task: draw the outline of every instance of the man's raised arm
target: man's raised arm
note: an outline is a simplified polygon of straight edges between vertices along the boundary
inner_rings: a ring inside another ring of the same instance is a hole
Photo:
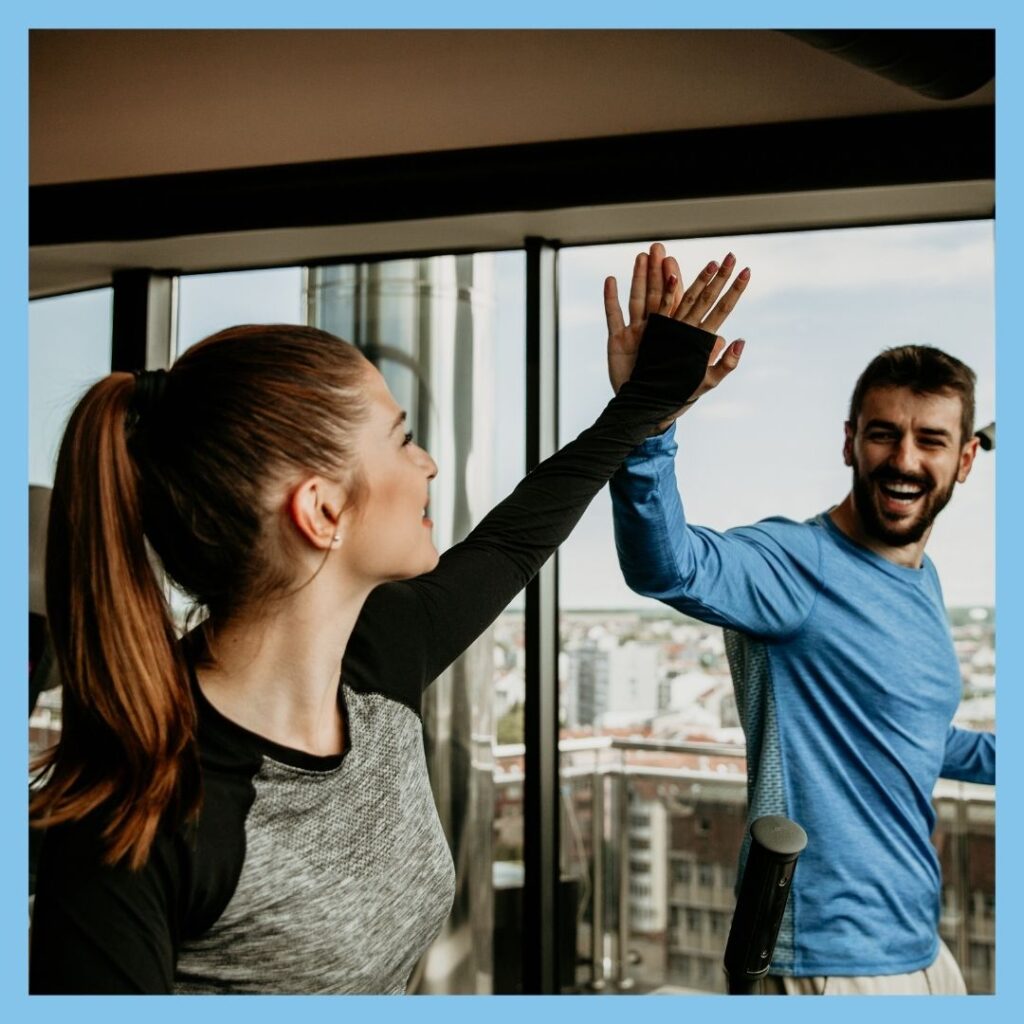
[[[820,550],[817,536],[784,519],[775,519],[723,533],[687,524],[676,483],[674,459],[676,450],[674,421],[702,396],[719,385],[738,365],[744,342],[716,337],[704,380],[687,403],[659,425],[663,430],[638,447],[611,481],[616,546],[625,580],[635,592],[658,599],[701,620],[766,636],[780,636],[794,632],[806,620],[820,584]],[[711,262],[684,292],[676,263],[658,243],[636,260],[629,298],[629,326],[624,323],[613,278],[605,283],[605,304],[609,333],[608,352],[609,374],[613,389],[627,378],[645,317],[664,314],[714,334],[736,305],[750,277],[746,269],[719,300],[719,296],[736,266],[731,253],[719,265]]]

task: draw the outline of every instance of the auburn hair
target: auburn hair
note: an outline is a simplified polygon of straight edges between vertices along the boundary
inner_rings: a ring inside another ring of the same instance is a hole
[[[47,616],[63,687],[63,723],[59,742],[36,762],[37,785],[30,803],[31,824],[40,828],[99,815],[105,863],[142,867],[160,828],[179,826],[198,811],[200,795],[195,708],[188,669],[160,575],[150,556],[155,553],[163,570],[216,625],[274,598],[295,583],[268,487],[312,471],[345,482],[350,505],[359,502],[363,485],[353,431],[367,417],[366,361],[355,347],[324,331],[291,325],[246,325],[219,332],[189,349],[167,373],[157,378],[115,372],[92,386],[73,410],[60,447],[51,501],[46,558]]]

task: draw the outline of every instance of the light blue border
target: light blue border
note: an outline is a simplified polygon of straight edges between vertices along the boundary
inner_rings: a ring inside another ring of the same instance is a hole
[[[286,6],[257,2],[234,4],[183,0],[161,8],[113,2],[25,4],[0,11],[0,99],[4,113],[4,209],[0,287],[8,368],[1,381],[3,525],[7,536],[0,641],[6,678],[0,797],[8,828],[2,856],[4,885],[0,889],[2,1007],[10,1020],[179,1019],[212,1020],[237,1013],[251,1020],[276,1020],[282,1014],[300,1014],[303,1020],[336,1020],[342,1015],[380,1020],[478,1018],[512,1022],[525,1014],[553,1022],[571,1012],[610,1021],[641,1012],[647,1021],[666,1022],[703,1016],[737,1022],[753,1012],[790,1019],[820,1015],[808,1001],[746,1003],[709,997],[646,999],[642,1005],[625,996],[572,1002],[550,998],[443,997],[396,1000],[350,998],[343,1003],[310,997],[251,1000],[232,1006],[200,1000],[149,999],[142,1007],[133,999],[28,999],[25,995],[26,856],[23,838],[26,729],[24,723],[26,516],[24,481],[27,475],[26,263],[24,241],[27,236],[27,28],[32,27],[659,27],[996,27],[998,31],[997,337],[1000,468],[997,509],[1000,718],[1003,734],[998,832],[997,996],[963,1000],[937,999],[926,1005],[881,999],[869,1005],[872,1018],[893,1019],[911,1013],[962,1023],[967,1013],[990,1020],[1017,1015],[1013,1007],[1021,1001],[1020,926],[1012,926],[1010,911],[1024,904],[1017,864],[1021,859],[1021,744],[1014,741],[1021,718],[1022,647],[1020,623],[1024,553],[1016,519],[1022,498],[1020,473],[1021,405],[1014,385],[1024,379],[1021,352],[1021,190],[1024,186],[1020,156],[1022,38],[1018,16],[1008,12],[1009,3],[910,3],[898,0],[837,4],[745,1],[697,6],[671,2],[566,4],[545,0],[520,0],[506,9],[471,3],[413,3],[403,0],[360,6],[311,0]],[[859,999],[829,1002],[829,1019],[858,1020],[867,1009]],[[623,87],[642,87],[643,69],[608,69],[622,75]]]

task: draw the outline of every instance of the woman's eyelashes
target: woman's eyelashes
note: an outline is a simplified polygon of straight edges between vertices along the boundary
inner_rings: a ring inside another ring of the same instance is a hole
[[[413,432],[409,431],[404,434],[403,443],[402,441],[403,446],[410,444],[413,440]]]

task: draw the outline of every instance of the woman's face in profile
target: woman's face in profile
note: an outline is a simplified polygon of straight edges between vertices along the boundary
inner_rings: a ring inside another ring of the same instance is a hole
[[[356,437],[356,447],[365,484],[363,500],[345,531],[341,550],[347,566],[365,578],[379,582],[413,577],[432,570],[437,565],[438,553],[432,538],[432,521],[425,515],[429,498],[429,482],[437,473],[437,467],[430,455],[412,440],[405,421],[405,414],[392,395],[379,371],[368,362],[366,387],[370,410]]]

